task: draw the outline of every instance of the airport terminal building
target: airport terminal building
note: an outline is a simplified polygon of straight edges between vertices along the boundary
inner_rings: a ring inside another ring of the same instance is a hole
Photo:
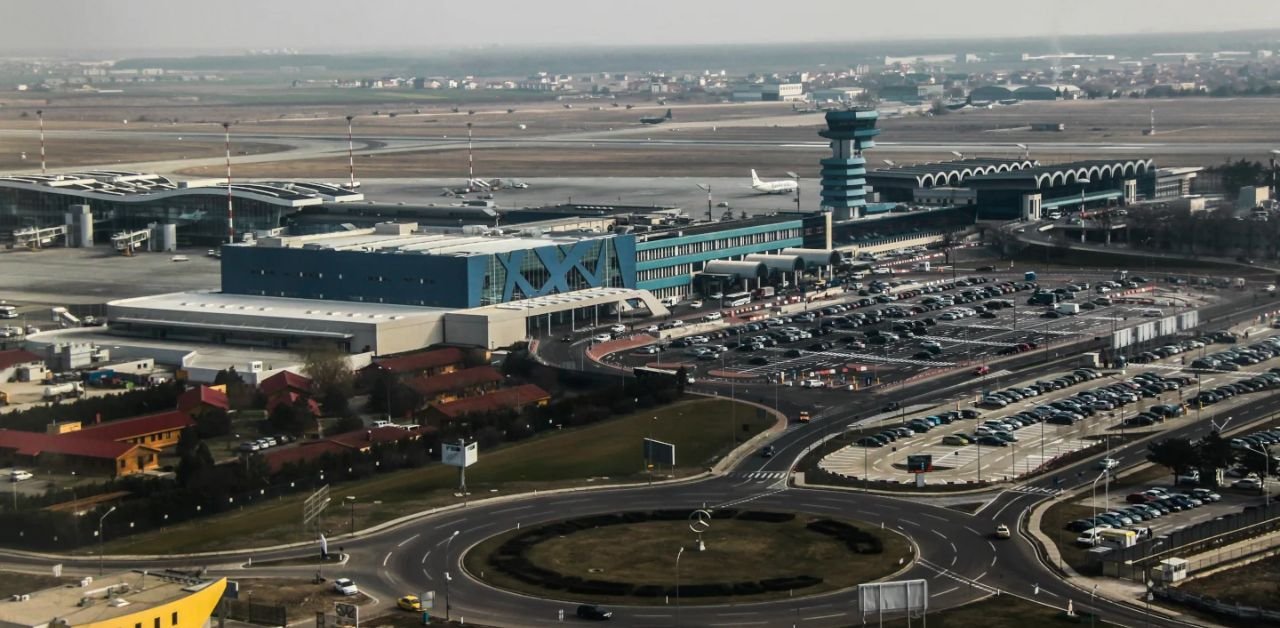
[[[146,229],[155,224],[175,224],[177,237],[182,243],[203,245],[227,242],[230,232],[231,222],[228,215],[228,190],[225,180],[176,181],[158,174],[118,171],[90,171],[61,174],[39,175],[17,175],[0,177],[0,231],[64,225],[74,206],[88,206],[97,240],[104,241],[115,233]],[[251,183],[232,183],[229,193],[234,214],[234,230],[238,234],[276,230],[286,225],[286,219],[304,208],[331,202],[362,201],[362,194],[326,184],[305,182]]]

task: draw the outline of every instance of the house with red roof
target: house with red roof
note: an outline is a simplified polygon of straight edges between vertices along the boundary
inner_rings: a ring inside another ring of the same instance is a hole
[[[7,465],[72,470],[87,474],[99,474],[111,477],[120,477],[159,467],[159,450],[147,446],[82,436],[79,431],[68,434],[50,434],[0,429],[0,462]]]
[[[347,432],[316,441],[304,442],[295,447],[268,450],[261,454],[272,474],[280,471],[285,465],[308,462],[327,454],[338,455],[349,452],[369,453],[373,447],[399,442],[410,442],[422,439],[422,429],[393,426],[385,426]]]
[[[40,381],[46,369],[43,358],[38,354],[22,349],[0,350],[0,382],[31,380]]]
[[[282,392],[291,392],[303,395],[310,395],[312,391],[312,382],[310,378],[286,370],[277,373],[261,381],[258,386],[260,391],[268,398]]]
[[[201,385],[186,390],[178,397],[177,406],[178,410],[194,415],[198,415],[207,410],[220,410],[225,412],[230,410],[230,403],[225,391],[225,386],[212,386]]]
[[[379,371],[390,373],[401,378],[432,376],[449,373],[465,367],[466,355],[462,349],[455,347],[442,348],[391,356],[374,358],[371,364],[362,371],[362,375],[369,376]]]
[[[490,366],[479,366],[437,375],[415,377],[404,380],[404,384],[418,394],[423,400],[424,405],[432,403],[440,403],[483,394],[498,389],[504,378],[496,369]]]
[[[482,395],[454,400],[449,402],[433,404],[429,411],[435,418],[443,420],[454,420],[463,418],[469,415],[483,414],[507,410],[518,411],[531,406],[545,406],[550,401],[551,395],[535,384],[525,384],[513,387],[501,389]]]
[[[310,413],[318,418],[321,414],[321,409],[318,402],[305,395],[294,392],[279,392],[268,399],[266,406],[266,410],[269,415],[277,406],[284,404],[292,405],[304,401]]]
[[[183,430],[196,424],[188,413],[178,410],[95,424],[65,433],[64,437],[87,438],[128,444],[141,445],[157,451],[177,444]]]

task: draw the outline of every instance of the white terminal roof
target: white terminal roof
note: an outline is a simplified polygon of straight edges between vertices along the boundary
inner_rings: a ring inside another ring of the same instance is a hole
[[[598,239],[610,236],[606,234],[574,235],[468,235],[453,233],[436,233],[414,232],[404,234],[378,233],[371,229],[359,229],[350,231],[325,234],[265,239],[253,244],[236,245],[346,251],[355,251],[464,257],[517,251],[549,246],[573,244],[586,239]]]
[[[109,306],[146,308],[155,312],[170,312],[184,314],[210,313],[215,314],[231,314],[311,321],[373,323],[384,321],[395,321],[424,316],[437,317],[450,309],[378,303],[274,297],[197,291],[162,294],[111,301]]]

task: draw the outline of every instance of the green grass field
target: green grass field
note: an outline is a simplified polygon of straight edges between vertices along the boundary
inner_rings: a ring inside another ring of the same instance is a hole
[[[721,399],[696,399],[576,429],[545,433],[534,439],[480,453],[480,461],[466,472],[470,499],[539,490],[606,483],[646,481],[640,440],[648,436],[676,445],[676,478],[700,473],[739,443],[774,425],[773,417],[750,406]],[[168,554],[244,548],[306,540],[312,536],[301,528],[301,494],[272,502],[106,543],[106,552],[118,554]],[[400,471],[333,487],[334,502],[320,524],[334,536],[416,512],[462,501],[453,494],[458,480],[456,469],[435,465],[419,469]],[[356,497],[354,507],[343,503],[345,495]],[[667,468],[654,471],[666,475]]]

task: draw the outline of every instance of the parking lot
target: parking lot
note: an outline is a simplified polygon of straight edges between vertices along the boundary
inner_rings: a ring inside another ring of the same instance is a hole
[[[765,311],[754,321],[726,319],[718,329],[700,332],[692,341],[658,341],[652,346],[609,356],[611,363],[631,367],[657,362],[685,365],[701,378],[734,377],[797,384],[858,389],[884,381],[904,379],[938,368],[983,364],[993,358],[1018,352],[1040,350],[1052,358],[1054,346],[1098,336],[1151,319],[1155,310],[1166,317],[1213,301],[1218,297],[1179,290],[1177,294],[1146,282],[1131,282],[1125,289],[1147,289],[1144,300],[1162,303],[1157,309],[1148,303],[1116,303],[1085,282],[1074,284],[1076,291],[1066,292],[1067,287],[1033,283],[1012,276],[991,274],[941,281],[935,276],[904,277],[873,286],[871,277],[857,290],[851,290],[837,299]],[[1053,312],[1054,308],[1026,303],[1035,290],[1057,289],[1071,295],[1080,312],[1073,315]]]
[[[1200,348],[1198,340],[1186,340],[1182,351],[1124,372],[1078,369],[1032,381],[1006,381],[1002,387],[991,373],[989,391],[1022,396],[1007,403],[960,395],[938,407],[914,409],[855,426],[865,436],[855,445],[830,454],[818,464],[823,470],[848,477],[878,481],[913,482],[908,465],[910,456],[929,456],[933,467],[926,477],[928,483],[959,483],[1012,480],[1035,471],[1056,458],[1093,446],[1099,454],[1109,449],[1112,437],[1147,433],[1213,415],[1219,415],[1265,391],[1280,389],[1280,375],[1268,369],[1280,369],[1280,338],[1274,330],[1254,329],[1249,344],[1210,343]],[[1266,358],[1233,371],[1194,369],[1184,365],[1192,356],[1268,350]],[[1238,446],[1260,446],[1262,439],[1242,439]]]

